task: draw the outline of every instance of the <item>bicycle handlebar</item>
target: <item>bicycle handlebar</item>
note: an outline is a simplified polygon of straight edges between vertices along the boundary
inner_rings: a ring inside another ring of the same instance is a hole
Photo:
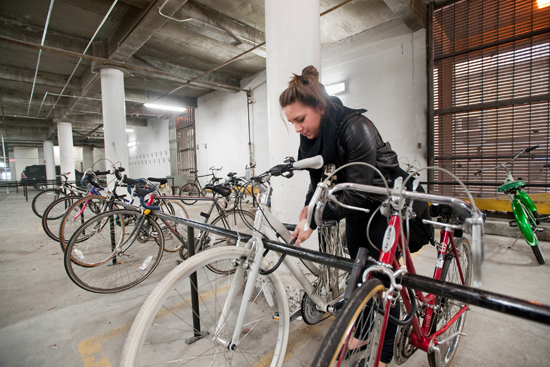
[[[507,170],[506,165],[507,165],[512,162],[516,159],[522,154],[525,153],[530,152],[540,147],[538,146],[540,145],[536,145],[522,150],[514,157],[509,161],[505,163],[498,164],[497,166],[490,168],[482,169],[474,173],[474,176],[480,175],[482,173],[486,171],[494,170],[500,167],[501,167]]]
[[[338,184],[329,189],[328,185],[322,182],[318,186],[309,204],[307,220],[303,230],[309,228],[313,212],[313,207],[315,207],[315,217],[318,222],[322,216],[322,208],[327,200],[338,202],[334,194],[340,191],[347,190],[353,190],[377,195],[388,196],[388,193],[392,199],[402,197],[410,199],[446,204],[467,211],[471,216],[464,221],[471,228],[472,244],[473,272],[473,277],[472,282],[474,287],[481,287],[481,273],[483,242],[483,215],[479,210],[475,210],[471,204],[463,200],[454,197],[438,195],[395,189],[388,190],[383,187],[353,183],[344,183]],[[347,208],[362,211],[366,210],[364,208],[354,207],[348,205]]]
[[[127,189],[130,194],[132,194],[131,190],[131,186],[134,186],[134,193],[138,196],[140,200],[140,204],[146,209],[155,210],[160,210],[160,206],[151,206],[146,203],[144,199],[145,196],[157,190],[157,186],[145,179],[141,178],[135,179],[131,179],[124,175],[123,182],[127,184]]]
[[[538,148],[539,148],[539,145],[535,145],[537,146],[533,146],[524,150],[524,152],[529,152]]]

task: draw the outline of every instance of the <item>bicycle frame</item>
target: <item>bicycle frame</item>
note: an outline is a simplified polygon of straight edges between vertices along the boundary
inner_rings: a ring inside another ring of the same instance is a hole
[[[230,288],[226,302],[223,307],[222,316],[217,327],[217,332],[221,329],[228,316],[229,309],[235,298],[236,288],[243,282],[245,269],[249,269],[244,292],[232,340],[228,341],[217,339],[221,344],[231,348],[237,348],[241,337],[244,318],[246,314],[250,297],[255,287],[255,282],[258,275],[265,248],[263,241],[263,233],[272,241],[278,240],[277,233],[288,245],[291,241],[289,230],[267,210],[272,192],[271,186],[263,183],[259,186],[261,193],[254,223],[254,230],[251,238],[244,244],[244,248],[250,251],[249,257],[237,267],[234,280]],[[341,301],[343,295],[329,302],[325,301],[321,296],[314,294],[314,287],[293,258],[285,257],[283,262],[293,277],[313,301],[318,309],[327,312],[332,312],[331,306]],[[303,260],[310,271],[317,276],[321,273],[319,268],[309,261]],[[264,220],[268,222],[270,226],[264,226]],[[241,245],[239,239],[237,246]]]

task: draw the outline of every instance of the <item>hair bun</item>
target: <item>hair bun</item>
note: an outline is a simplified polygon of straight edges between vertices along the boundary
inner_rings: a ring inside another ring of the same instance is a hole
[[[309,77],[314,77],[317,81],[319,77],[319,73],[315,67],[311,65],[309,65],[302,70],[302,76]]]

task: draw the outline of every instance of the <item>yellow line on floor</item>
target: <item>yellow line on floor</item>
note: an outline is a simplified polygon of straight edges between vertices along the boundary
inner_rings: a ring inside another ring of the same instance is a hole
[[[130,329],[131,324],[125,324],[108,331],[84,340],[78,344],[78,349],[83,361],[84,367],[112,367],[112,366],[108,358],[104,353],[102,343],[121,335],[127,333]],[[230,285],[228,284],[204,293],[199,296],[202,302],[218,294],[228,291]],[[162,317],[172,313],[176,310],[181,309],[185,304],[189,304],[192,300],[188,299],[181,302],[167,309],[160,311],[157,317]]]

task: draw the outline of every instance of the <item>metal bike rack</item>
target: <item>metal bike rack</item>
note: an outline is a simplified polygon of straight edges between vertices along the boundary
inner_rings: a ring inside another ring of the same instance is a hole
[[[483,290],[441,281],[415,274],[406,273],[399,277],[399,281],[403,286],[424,292],[439,295],[475,306],[499,312],[548,325],[550,325],[550,306],[531,301],[524,300]],[[333,256],[316,251],[289,245],[276,241],[266,240],[264,244],[265,248],[280,253],[347,271],[351,271],[354,264],[357,260],[353,260],[341,257]],[[193,229],[204,230],[223,236],[247,241],[252,236],[243,234],[222,228],[209,225],[188,219],[176,217],[157,212],[154,214],[161,219],[175,221],[188,226],[188,231]],[[366,260],[366,267],[376,265],[373,261]]]

